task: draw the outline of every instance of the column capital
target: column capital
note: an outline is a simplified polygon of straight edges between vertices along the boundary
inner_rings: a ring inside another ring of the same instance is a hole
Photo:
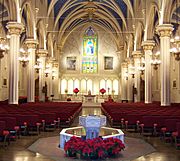
[[[26,44],[28,48],[36,49],[37,44],[38,46],[38,41],[37,40],[28,38],[27,40],[26,38],[25,44]]]
[[[141,51],[133,51],[132,54],[133,58],[136,59],[140,59],[142,55]]]
[[[127,62],[122,62],[121,64],[122,68],[127,68],[128,66]]]
[[[152,50],[155,45],[155,41],[153,40],[147,40],[142,42],[142,46],[145,51],[148,50]]]
[[[41,49],[37,50],[37,53],[39,57],[47,57],[48,53],[48,51],[44,49]]]
[[[157,26],[156,30],[160,37],[170,37],[173,30],[174,29],[172,24],[164,24]]]
[[[19,35],[23,32],[24,26],[22,23],[14,22],[8,22],[6,28],[7,28],[10,35],[14,34],[15,35]]]
[[[59,64],[58,62],[54,62],[53,64],[53,68],[54,67],[58,68]]]
[[[127,59],[127,63],[128,67],[133,65],[134,62],[133,59],[129,59],[131,58]]]
[[[62,51],[63,46],[61,45],[57,45],[57,49],[61,51]]]

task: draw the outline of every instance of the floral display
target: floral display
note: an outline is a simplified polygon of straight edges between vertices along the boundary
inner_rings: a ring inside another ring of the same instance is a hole
[[[92,139],[83,140],[80,138],[73,136],[70,140],[66,142],[64,147],[65,153],[67,157],[76,157],[78,153],[80,155],[82,159],[103,159],[115,156],[117,156],[121,150],[123,150],[125,147],[121,140],[116,138],[108,138],[103,140],[102,138],[98,138]]]
[[[76,88],[72,91],[76,94],[80,91],[78,90],[80,89]]]
[[[107,92],[106,91],[103,87],[101,90],[100,88],[100,92],[103,96],[103,94]]]

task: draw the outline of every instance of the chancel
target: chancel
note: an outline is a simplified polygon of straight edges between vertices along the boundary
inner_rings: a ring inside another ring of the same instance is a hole
[[[180,160],[180,154],[178,150],[180,146],[180,46],[180,0],[59,0],[0,0],[0,132],[0,160],[72,160],[64,157],[73,157],[86,160],[103,159],[132,160],[136,161],[145,160]],[[106,117],[106,127],[102,126],[100,119]],[[22,153],[18,153],[19,149],[22,149]],[[79,124],[78,118],[82,118]]]

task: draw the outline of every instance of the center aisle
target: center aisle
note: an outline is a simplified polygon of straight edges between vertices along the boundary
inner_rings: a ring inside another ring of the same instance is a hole
[[[79,126],[79,116],[84,115],[90,115],[88,114],[93,115],[101,115],[102,113],[101,108],[101,104],[97,103],[83,103],[82,108],[82,110],[78,117],[76,118],[75,119],[71,126],[72,127]]]

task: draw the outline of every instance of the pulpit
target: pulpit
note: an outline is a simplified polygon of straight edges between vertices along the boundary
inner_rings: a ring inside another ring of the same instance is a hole
[[[85,128],[86,132],[86,139],[91,139],[99,137],[100,128],[103,126],[106,126],[106,116],[102,115],[90,115],[86,116],[80,116],[79,119],[79,124]]]

